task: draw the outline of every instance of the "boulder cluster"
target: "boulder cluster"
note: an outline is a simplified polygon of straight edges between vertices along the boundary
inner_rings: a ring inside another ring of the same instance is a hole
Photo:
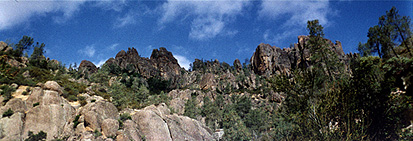
[[[132,109],[120,111],[110,102],[98,96],[90,96],[87,94],[80,94],[86,99],[87,104],[82,106],[77,102],[70,102],[61,96],[63,88],[57,83],[53,81],[49,81],[41,85],[40,83],[38,87],[31,87],[30,93],[26,95],[22,95],[22,91],[26,90],[28,86],[20,86],[15,93],[13,93],[14,98],[8,101],[5,105],[0,108],[0,114],[10,109],[15,113],[8,117],[2,117],[0,120],[0,140],[23,140],[28,138],[29,131],[35,134],[41,131],[47,133],[47,140],[59,139],[72,140],[117,140],[121,141],[138,140],[213,140],[214,138],[211,130],[199,121],[183,116],[172,114],[166,104],[162,103],[155,105],[151,105],[142,109]],[[123,119],[119,116],[123,114],[130,116],[129,118]]]

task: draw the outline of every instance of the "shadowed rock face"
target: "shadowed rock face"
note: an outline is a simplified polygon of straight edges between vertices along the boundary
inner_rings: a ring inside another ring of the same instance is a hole
[[[136,49],[134,48],[128,48],[128,51],[121,50],[116,56],[115,58],[111,58],[107,60],[105,64],[110,65],[117,65],[121,68],[129,71],[133,71],[137,72],[143,76],[147,78],[154,77],[161,77],[167,80],[177,78],[175,77],[179,76],[182,69],[179,65],[177,61],[173,56],[171,52],[167,51],[166,48],[162,47],[158,49],[154,49],[150,58],[150,59],[144,57],[140,57]]]
[[[289,48],[285,48],[281,49],[281,48],[261,43],[256,49],[250,61],[252,65],[252,68],[255,73],[259,75],[267,75],[278,74],[283,73],[289,75],[292,69],[294,69],[301,65],[305,66],[309,66],[310,64],[309,60],[311,55],[307,46],[307,43],[310,37],[306,36],[298,36],[298,43],[294,44],[294,46]],[[337,41],[334,43],[327,39],[325,39],[328,45],[329,45],[329,49],[336,53],[340,60],[343,61],[348,60],[341,46],[341,42]],[[300,54],[301,52],[303,55],[302,57]]]

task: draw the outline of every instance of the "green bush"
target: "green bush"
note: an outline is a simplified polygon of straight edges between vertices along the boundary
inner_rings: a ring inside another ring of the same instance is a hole
[[[33,134],[32,130],[31,132],[30,130],[28,133],[29,138],[25,139],[25,141],[41,141],[46,140],[47,135],[48,134],[42,131],[38,132],[38,134]]]
[[[39,105],[39,102],[37,102],[33,104],[33,107],[35,107]]]
[[[10,107],[8,110],[3,113],[3,117],[9,117],[13,115],[14,113],[12,109],[11,111]]]
[[[94,131],[94,136],[97,137],[101,136],[103,134],[96,129]]]
[[[131,117],[129,113],[124,113],[120,115],[120,120],[125,121],[129,119],[130,121],[131,119]]]
[[[74,125],[73,124],[73,128],[76,128],[80,122],[78,121],[80,117],[80,115],[77,115],[73,121]]]
[[[73,95],[70,95],[66,98],[70,101],[77,101],[77,97]]]
[[[3,97],[4,98],[3,100],[3,104],[7,103],[9,100],[13,98],[12,95],[12,91],[13,93],[16,89],[8,85],[2,85],[4,86],[0,86],[0,89],[2,89],[2,91],[0,91],[0,93]]]

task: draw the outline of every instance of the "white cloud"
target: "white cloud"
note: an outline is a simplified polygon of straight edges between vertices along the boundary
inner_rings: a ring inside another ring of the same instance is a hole
[[[21,23],[28,22],[34,16],[44,16],[49,13],[62,13],[62,15],[58,17],[53,17],[56,23],[60,23],[72,17],[73,15],[86,0],[66,1],[29,1],[19,0],[17,1],[13,0],[8,1],[0,1],[0,30],[11,28],[16,25],[23,24]]]
[[[111,45],[108,47],[108,49],[113,50],[117,49],[116,48],[119,44],[120,43],[116,43]]]
[[[221,35],[226,36],[238,33],[229,29],[228,30],[226,26],[231,22],[239,15],[242,13],[243,8],[249,4],[249,1],[229,1],[225,0],[221,1],[177,1],[169,0],[161,6],[162,16],[158,21],[160,25],[163,25],[171,22],[175,20],[181,15],[184,17],[180,20],[186,20],[189,16],[194,17],[191,23],[191,30],[188,36],[192,39],[201,40],[205,40],[216,37],[217,35]]]
[[[129,25],[133,24],[137,21],[135,21],[136,17],[133,13],[127,13],[129,14],[125,14],[125,16],[117,18],[115,23],[114,26],[115,28],[119,28]]]
[[[288,38],[290,38],[296,36],[297,36],[298,33],[300,33],[300,28],[292,28],[294,29],[285,30],[284,32],[273,34],[269,29],[265,31],[263,35],[264,41],[268,42],[272,44],[279,44]],[[303,27],[302,29],[304,29]]]
[[[280,20],[286,17],[290,18],[282,25],[287,27],[296,26],[306,26],[308,20],[313,20],[318,19],[321,25],[325,25],[329,22],[327,18],[328,14],[334,13],[332,9],[329,6],[329,1],[323,0],[316,1],[312,0],[288,1],[262,0],[262,1],[261,6],[258,12],[260,17],[265,18],[269,18],[277,20]]]
[[[276,0],[262,0],[259,12],[258,10],[259,18],[262,19],[269,20],[275,22],[279,25],[277,32],[273,32],[277,29],[268,29],[263,33],[263,37],[264,41],[276,44],[278,44],[289,38],[308,32],[305,31],[307,25],[307,21],[312,20],[318,19],[322,26],[327,27],[333,23],[328,17],[336,15],[336,11],[329,6],[329,1],[325,0],[294,0],[290,1]]]
[[[113,10],[118,12],[123,10],[123,7],[127,5],[126,2],[126,0],[106,0],[102,1],[96,1],[96,4],[95,2],[94,6],[99,7],[105,10]]]
[[[87,55],[89,57],[93,57],[95,54],[96,50],[95,49],[95,45],[91,45],[87,46],[83,49],[78,50],[78,54],[79,53],[83,55]]]
[[[191,63],[186,57],[179,55],[174,55],[174,57],[178,60],[178,64],[182,67],[184,67],[187,71],[189,68]]]
[[[93,65],[94,63],[97,67],[101,67],[106,61],[107,60],[101,60],[98,62],[93,62]]]

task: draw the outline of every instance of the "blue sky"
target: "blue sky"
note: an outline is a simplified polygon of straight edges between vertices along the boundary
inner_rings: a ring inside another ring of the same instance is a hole
[[[304,0],[294,1],[260,0],[240,0],[230,1],[226,0],[190,1],[181,0],[175,1],[171,0],[117,1],[89,1],[85,0],[65,1],[58,1],[50,0],[44,1],[0,0],[0,40],[15,43],[24,35],[32,36],[36,42],[45,42],[46,57],[61,61],[67,65],[75,62],[79,64],[84,59],[91,61],[97,65],[101,64],[121,50],[125,50],[129,47],[135,47],[142,57],[150,57],[152,50],[161,47],[165,47],[175,55],[181,66],[188,68],[189,63],[193,62],[195,58],[209,60],[217,59],[232,64],[234,60],[238,58],[243,62],[251,57],[258,44],[266,43],[279,47],[288,47],[293,43],[297,43],[297,36],[307,34],[306,25],[307,20],[319,19],[324,28],[325,37],[333,41],[337,40],[341,41],[345,52],[356,52],[358,42],[366,42],[368,28],[377,25],[379,17],[394,6],[398,9],[400,14],[412,17],[413,13],[413,1],[308,1]]]

